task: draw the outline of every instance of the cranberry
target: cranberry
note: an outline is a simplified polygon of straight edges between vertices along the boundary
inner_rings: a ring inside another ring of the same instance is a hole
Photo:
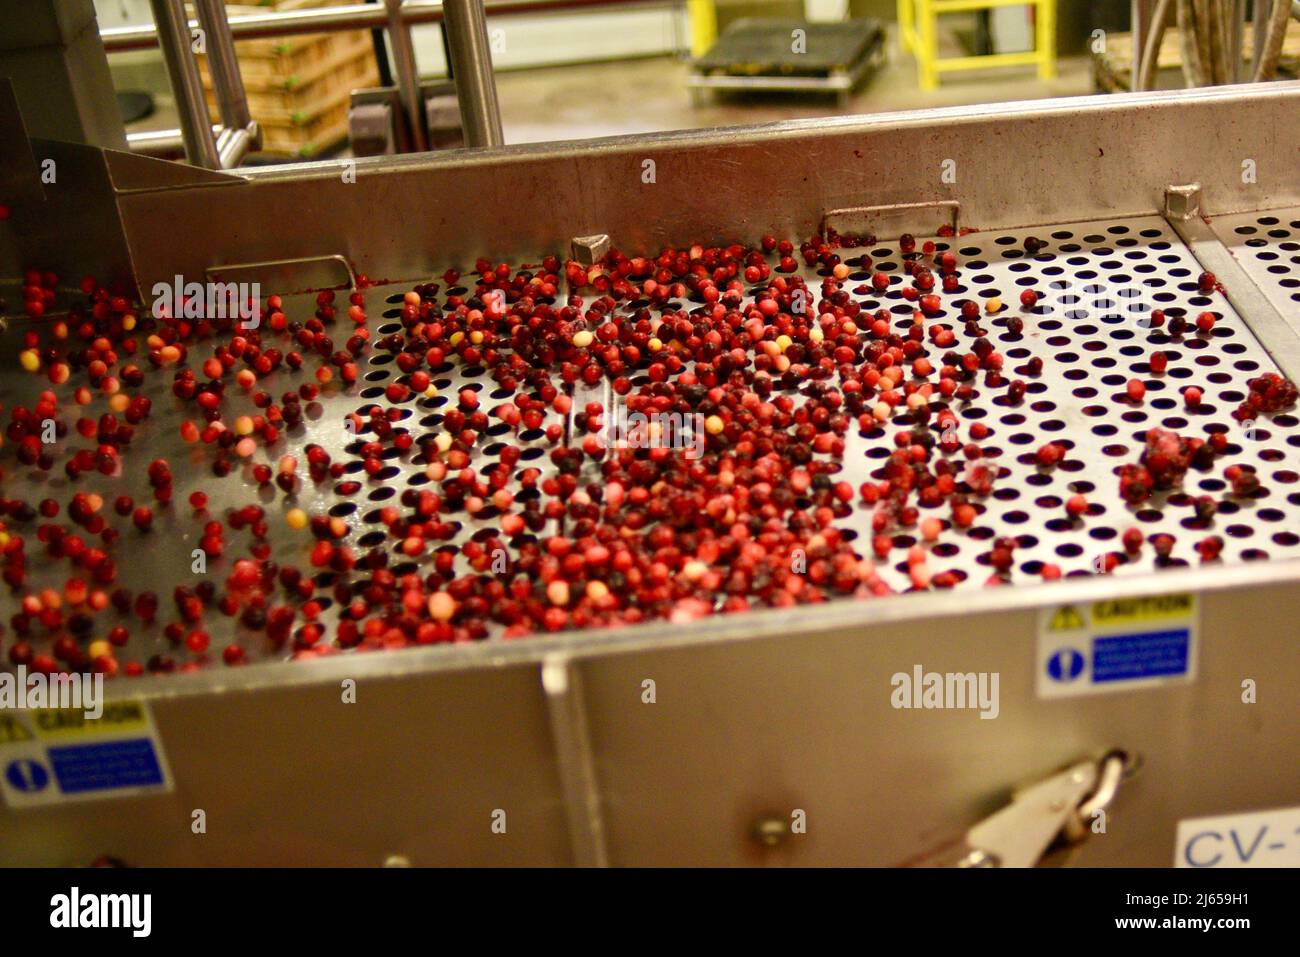
[[[1218,536],[1210,536],[1197,543],[1196,548],[1203,563],[1208,563],[1216,561],[1220,556],[1224,543],[1222,538]]]
[[[1035,454],[1035,458],[1038,465],[1045,468],[1049,468],[1056,465],[1064,458],[1065,450],[1059,445],[1055,443],[1049,443],[1040,447]]]

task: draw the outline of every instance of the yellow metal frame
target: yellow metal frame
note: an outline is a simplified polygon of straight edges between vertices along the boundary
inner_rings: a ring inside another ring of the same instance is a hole
[[[1048,80],[1056,77],[1056,0],[897,0],[900,45],[903,52],[914,54],[917,60],[919,85],[925,91],[939,88],[939,73],[1019,65],[1036,65],[1040,80]],[[1010,6],[1035,7],[1035,49],[1026,52],[943,58],[938,57],[936,21],[941,14],[990,9]]]
[[[713,45],[717,38],[717,20],[715,0],[687,0],[687,9],[691,40],[691,52],[693,57],[703,56]]]

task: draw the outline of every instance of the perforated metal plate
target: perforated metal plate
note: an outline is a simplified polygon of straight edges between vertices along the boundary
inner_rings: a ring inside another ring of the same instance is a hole
[[[1126,527],[1137,526],[1147,538],[1165,532],[1177,538],[1170,565],[1199,562],[1194,543],[1211,534],[1225,538],[1224,561],[1244,561],[1300,555],[1300,431],[1295,414],[1283,414],[1248,431],[1231,414],[1246,395],[1248,380],[1276,367],[1222,294],[1202,295],[1196,286],[1200,268],[1163,219],[1152,217],[970,235],[935,244],[956,251],[964,287],[955,298],[1002,299],[1005,310],[980,322],[1007,360],[1006,375],[1029,383],[1024,403],[1014,408],[987,391],[957,413],[964,424],[980,420],[993,431],[982,443],[986,457],[994,453],[1001,472],[976,524],[964,534],[946,533],[935,548],[935,570],[952,567],[976,585],[988,579],[987,552],[996,536],[1015,536],[1019,581],[1036,574],[1044,562],[1056,563],[1068,575],[1089,574],[1106,552],[1124,553],[1119,540]],[[1147,429],[1155,426],[1202,438],[1221,430],[1230,436],[1228,451],[1208,472],[1190,471],[1181,491],[1158,495],[1141,508],[1128,507],[1119,494],[1117,467],[1139,459]],[[1220,318],[1209,337],[1192,332],[1176,338],[1148,323],[1153,308],[1192,319],[1207,309]],[[1265,488],[1250,500],[1224,499],[1223,469],[1234,462],[1255,470]],[[859,434],[845,456],[847,468],[888,455],[891,444]],[[1032,454],[1049,440],[1070,446],[1066,459],[1053,469],[1039,469]],[[1195,521],[1190,498],[1202,493],[1219,500],[1219,515],[1204,527]],[[864,308],[886,307],[910,315],[911,303],[900,306],[897,281],[884,300],[862,295]],[[1082,492],[1091,506],[1085,518],[1071,522],[1064,513],[1064,499]],[[1153,569],[1155,552],[1146,546],[1137,561],[1125,561],[1116,573],[1131,574]],[[960,347],[970,342],[948,296],[944,314],[934,321],[952,323]],[[1128,401],[1124,386],[1133,377],[1144,382],[1147,394],[1141,404]],[[1181,394],[1190,385],[1203,389],[1204,400],[1195,410],[1186,409]],[[1164,375],[1152,375],[1147,359],[1158,349],[1170,360]],[[880,269],[898,262],[892,248],[870,250]],[[1034,310],[1022,310],[1018,296],[1028,287],[1041,295]],[[1031,235],[1047,243],[1035,256],[1027,255],[1022,241]],[[1024,373],[1032,357],[1043,359],[1043,374],[1036,379]],[[1021,335],[1009,333],[1005,320],[1015,314],[1025,321]],[[867,535],[862,513],[854,513],[855,527]]]
[[[1215,232],[1282,315],[1295,327],[1300,328],[1300,207],[1215,217],[1210,224]]]
[[[993,575],[987,555],[998,537],[1017,539],[1015,582],[1037,581],[1044,563],[1057,564],[1065,575],[1091,575],[1108,552],[1122,556],[1116,574],[1143,573],[1156,567],[1156,556],[1149,544],[1136,559],[1125,556],[1119,538],[1127,527],[1138,527],[1147,539],[1164,532],[1177,540],[1166,568],[1199,563],[1196,542],[1215,534],[1225,539],[1222,560],[1231,562],[1300,556],[1300,420],[1288,413],[1246,428],[1232,417],[1251,379],[1277,367],[1221,294],[1202,295],[1197,288],[1199,266],[1162,218],[1147,217],[932,239],[938,252],[955,251],[963,283],[925,323],[946,325],[957,333],[956,351],[966,351],[975,337],[965,335],[960,300],[1001,298],[1003,309],[978,321],[1006,360],[1005,377],[1028,382],[1026,400],[1013,408],[1000,389],[979,389],[969,404],[955,403],[965,443],[970,423],[982,422],[992,431],[980,444],[1000,472],[973,528],[961,532],[947,527],[931,551],[930,571],[955,571],[965,587],[980,587]],[[1182,489],[1158,494],[1141,508],[1127,506],[1119,493],[1117,469],[1141,456],[1147,430],[1156,426],[1191,437],[1227,432],[1229,450],[1209,471],[1190,471]],[[894,281],[883,297],[874,294],[866,271],[852,273],[845,285],[867,312],[885,308],[895,313],[900,331],[911,326],[914,304],[903,299],[902,258],[896,245],[884,244],[861,250]],[[912,426],[902,413],[885,429],[848,433],[841,477],[855,484],[883,477],[880,466],[894,448],[893,435]],[[1192,319],[1207,309],[1220,318],[1209,337],[1191,331],[1177,338],[1148,324],[1153,308]],[[904,551],[920,538],[908,532],[893,535],[896,548],[882,574],[899,592],[912,588]],[[1264,487],[1250,499],[1232,498],[1222,470],[1234,462],[1255,471]],[[855,549],[870,553],[872,508],[859,505],[839,526],[856,534]],[[1037,467],[1033,452],[1050,441],[1070,447],[1066,459],[1050,470]],[[1218,500],[1218,515],[1207,524],[1196,521],[1191,498],[1208,494]],[[1074,522],[1064,513],[1064,501],[1075,492],[1085,494],[1090,506],[1087,516]],[[1142,403],[1128,402],[1124,387],[1132,377],[1143,381],[1148,392]],[[1147,358],[1157,349],[1168,354],[1168,369],[1163,375],[1152,375]],[[1203,389],[1204,399],[1194,411],[1185,408],[1181,392],[1191,385]],[[1033,310],[1022,309],[1018,296],[1029,287],[1041,296]],[[1036,256],[1027,255],[1022,242],[1031,235],[1046,243]],[[824,275],[805,269],[801,272],[815,296]],[[1030,377],[1024,369],[1034,356],[1043,359],[1043,375]],[[1019,336],[1006,329],[1011,315],[1025,321]],[[609,402],[609,391],[592,390],[589,400]],[[921,514],[947,518],[947,506]],[[847,264],[855,263],[854,250],[841,251]]]
[[[71,427],[81,414],[95,419],[106,410],[101,396],[81,411],[70,397],[78,377],[56,391],[70,431],[55,444],[57,465],[49,472],[19,466],[10,454],[0,459],[5,469],[4,498],[19,497],[33,505],[54,497],[62,507],[54,522],[67,523],[67,504],[76,492],[97,493],[105,500],[101,512],[122,534],[112,551],[118,565],[118,585],[134,596],[150,590],[158,597],[157,623],[147,627],[131,614],[117,619],[132,633],[121,659],[145,662],[154,655],[170,656],[176,666],[220,662],[222,647],[233,642],[243,648],[248,660],[290,656],[293,643],[274,649],[262,630],[247,628],[209,606],[201,626],[211,633],[211,650],[193,656],[164,635],[163,625],[176,619],[173,590],[212,581],[219,596],[236,560],[248,557],[251,533],[225,528],[225,554],[194,565],[206,521],[225,521],[230,511],[255,503],[266,509],[272,560],[311,573],[312,534],[288,529],[284,515],[293,508],[344,520],[351,529],[344,540],[359,555],[380,546],[391,555],[386,567],[398,575],[414,570],[426,575],[432,553],[499,533],[495,508],[489,505],[475,518],[462,511],[449,518],[453,531],[447,539],[432,541],[419,560],[406,557],[381,520],[378,512],[389,504],[408,514],[401,493],[430,486],[418,439],[440,434],[443,414],[463,388],[479,393],[484,411],[514,398],[514,393],[497,387],[483,368],[450,363],[428,370],[438,394],[430,398],[415,395],[396,405],[384,397],[387,384],[408,379],[394,366],[394,354],[373,347],[358,359],[359,381],[346,390],[324,389],[318,400],[302,402],[304,421],[269,448],[262,446],[225,478],[213,475],[211,446],[186,443],[179,435],[182,422],[199,418],[193,405],[182,406],[171,394],[171,376],[165,372],[147,374],[138,392],[152,399],[153,411],[124,453],[122,474],[107,476],[90,471],[71,481],[62,471],[65,457],[88,444]],[[31,404],[50,384],[44,377],[17,374],[17,355],[28,320],[10,318],[10,334],[0,336],[0,405]],[[385,466],[374,476],[367,475],[356,449],[374,437],[367,423],[357,432],[348,417],[357,412],[364,422],[375,405],[395,414],[394,429],[412,433],[417,446],[405,453],[389,446],[379,456]],[[28,590],[62,589],[69,575],[88,576],[65,561],[46,559],[33,531],[47,519],[8,524],[29,538]],[[342,607],[332,593],[337,582],[364,583],[369,573],[360,565],[350,574],[319,571],[314,575],[325,633],[322,649],[331,644]],[[373,341],[398,331],[403,292],[390,289],[372,288],[366,296]],[[544,478],[556,473],[542,430],[520,430],[509,439],[522,450],[515,474],[536,467]],[[255,481],[253,467],[266,463],[274,471],[285,454],[300,460],[293,493]],[[145,468],[156,457],[168,460],[174,476],[172,507],[155,504]],[[283,393],[315,381],[308,373],[280,370],[259,378],[256,388],[279,402]],[[152,527],[143,533],[112,513],[115,499],[124,495],[155,509]],[[321,445],[345,474],[315,484],[307,475],[306,446]],[[224,421],[260,413],[247,393],[231,384],[226,391]],[[314,294],[283,296],[283,311],[293,322],[308,319],[316,306]],[[477,447],[473,466],[480,470],[491,464],[503,446],[490,440]],[[216,344],[213,340],[193,347],[191,365],[200,365]],[[336,339],[346,336],[350,321],[341,315],[329,329]],[[206,508],[195,511],[187,502],[194,490],[208,495]],[[516,484],[520,502],[541,496]],[[512,432],[495,419],[489,437]],[[554,534],[557,523],[547,520],[536,535]],[[440,296],[467,292],[444,284]],[[0,607],[7,603],[8,587],[0,584]],[[466,560],[457,559],[457,574],[469,571]],[[549,411],[545,425],[563,420]],[[75,529],[94,547],[96,537]],[[286,337],[271,335],[282,348]]]
[[[1068,575],[1090,575],[1105,553],[1123,553],[1118,538],[1128,526],[1176,537],[1171,566],[1199,562],[1194,543],[1209,535],[1223,536],[1225,563],[1300,556],[1300,422],[1293,410],[1246,427],[1231,416],[1255,376],[1275,369],[1264,350],[1221,294],[1202,295],[1197,288],[1198,265],[1162,219],[1153,217],[934,239],[939,249],[956,252],[963,286],[943,298],[944,311],[926,321],[953,327],[959,352],[971,346],[956,305],[964,298],[1003,300],[1003,310],[978,320],[1006,361],[1005,376],[1029,382],[1023,404],[1009,405],[1003,389],[986,389],[980,376],[972,402],[955,405],[964,441],[977,420],[992,430],[980,444],[1001,472],[972,529],[945,529],[931,551],[930,570],[957,572],[960,588],[980,588],[991,574],[987,555],[995,539],[1009,535],[1017,540],[1012,583],[1037,583],[1043,562],[1056,563]],[[65,505],[76,489],[99,491],[109,508],[120,493],[150,501],[144,466],[153,457],[168,457],[175,473],[175,505],[160,512],[150,533],[126,526],[116,549],[122,586],[158,592],[161,622],[171,621],[171,590],[201,582],[189,566],[205,520],[258,500],[268,509],[273,558],[305,568],[312,538],[286,528],[281,513],[294,506],[345,519],[359,551],[384,543],[393,571],[428,570],[429,553],[414,561],[396,553],[399,542],[385,542],[377,511],[427,482],[418,452],[384,452],[385,469],[369,478],[350,449],[361,440],[344,429],[345,416],[376,404],[389,407],[384,387],[403,378],[390,354],[373,349],[361,362],[361,381],[353,388],[304,404],[304,425],[225,479],[212,477],[208,453],[181,442],[177,426],[188,416],[170,396],[168,375],[145,377],[155,410],[127,457],[129,473],[115,477],[88,475],[72,484],[58,468],[47,475],[5,459],[7,492],[35,504],[49,495]],[[1141,508],[1128,507],[1118,493],[1117,467],[1138,460],[1146,430],[1155,425],[1192,437],[1227,432],[1229,449],[1207,472],[1189,471],[1182,489],[1158,495]],[[439,432],[443,413],[462,387],[479,391],[484,408],[513,399],[481,369],[445,365],[433,373],[440,395],[401,402],[395,424],[419,437]],[[128,659],[172,653],[180,664],[217,660],[222,646],[233,640],[245,646],[250,658],[286,655],[290,648],[271,649],[266,637],[209,611],[212,650],[198,658],[172,646],[158,625],[146,629],[132,618]],[[302,480],[291,497],[251,479],[252,462],[274,462],[314,441],[327,449],[347,474],[317,485]],[[894,283],[882,297],[872,293],[868,272],[853,273],[845,285],[866,310],[890,309],[903,329],[910,325],[913,305],[903,299],[898,248],[885,243],[865,250]],[[857,485],[877,473],[906,419],[900,416],[885,429],[849,433],[840,476]],[[1144,321],[1154,308],[1193,319],[1207,309],[1219,318],[1210,336],[1192,331],[1176,338]],[[366,297],[376,339],[396,330],[402,289],[371,289]],[[491,508],[473,519],[459,513],[455,534],[437,547],[448,550],[493,533],[498,524]],[[911,588],[904,557],[915,536],[904,530],[881,573],[897,591]],[[29,402],[47,383],[43,378],[6,374],[0,381],[0,400]],[[1249,499],[1232,498],[1222,470],[1231,463],[1255,470],[1263,487]],[[515,474],[530,466],[554,472],[539,430],[510,440],[526,447]],[[246,554],[247,532],[227,531],[227,556],[211,563],[208,574],[223,582],[233,560]],[[871,510],[857,505],[840,526],[853,532],[859,553],[870,552]],[[68,564],[33,560],[31,584],[61,587]],[[1050,440],[1069,447],[1067,458],[1053,469],[1039,469],[1032,453]],[[328,644],[339,608],[329,596],[335,577],[319,575]],[[1203,493],[1218,500],[1218,515],[1204,526],[1195,520],[1190,499]],[[283,371],[258,383],[275,397],[307,378]],[[1062,503],[1073,493],[1086,494],[1091,510],[1079,521],[1067,519]],[[1153,570],[1156,560],[1150,547],[1115,571],[1127,575]],[[312,296],[286,298],[285,311],[292,321],[311,316]],[[609,408],[610,391],[603,385],[575,392],[575,409],[594,399]],[[198,488],[210,495],[206,516],[193,514],[185,499]],[[0,343],[8,369],[13,364],[21,322]],[[1146,383],[1146,399],[1136,404],[1125,397],[1125,383],[1134,377]],[[1205,392],[1201,406],[1186,410],[1180,392],[1193,384]],[[1164,375],[1152,375],[1147,360],[1158,348],[1170,359]],[[488,442],[473,463],[480,469],[500,453],[499,443]],[[1042,297],[1032,311],[1020,307],[1019,293],[1033,287]],[[253,410],[250,400],[231,398],[228,417]],[[1023,241],[1032,234],[1046,243],[1034,256],[1026,254]],[[1041,376],[1028,376],[1024,367],[1034,356],[1044,360]],[[1006,327],[1012,315],[1025,320],[1019,336]],[[599,468],[588,464],[584,478],[595,482]],[[804,272],[815,295],[821,277]]]

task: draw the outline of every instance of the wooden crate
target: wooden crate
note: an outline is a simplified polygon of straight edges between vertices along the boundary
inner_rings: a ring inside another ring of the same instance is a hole
[[[311,111],[318,104],[332,100],[339,90],[350,92],[354,89],[377,86],[379,82],[378,69],[371,49],[367,48],[361,52],[328,64],[321,70],[278,86],[255,89],[245,86],[246,95],[252,117],[262,123],[275,120],[290,121]],[[217,108],[215,96],[211,88],[205,88],[209,108],[215,116]]]
[[[263,154],[306,158],[343,141],[347,134],[347,112],[351,90],[379,85],[379,73],[369,30],[358,30],[236,42],[236,50],[251,115],[263,129]],[[290,10],[329,5],[329,0],[276,0],[255,7],[245,3],[227,3],[230,16],[275,10]],[[205,57],[199,56],[200,71],[210,110],[216,116],[216,103]]]
[[[302,160],[307,160],[347,140],[347,114],[350,96],[344,96],[314,116],[306,118],[299,124],[284,125],[266,124],[263,128],[263,138],[261,142],[261,156],[289,156]]]
[[[281,86],[303,76],[320,72],[333,62],[365,50],[373,52],[372,41],[368,31],[360,30],[286,37],[280,40],[249,40],[236,42],[236,51],[246,87],[269,86]],[[206,67],[206,59],[201,54],[198,58],[205,85],[210,83]],[[249,50],[250,45],[256,47],[256,52]]]

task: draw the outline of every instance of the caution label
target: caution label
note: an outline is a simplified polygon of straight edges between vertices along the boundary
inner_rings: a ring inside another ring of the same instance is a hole
[[[0,712],[0,789],[8,806],[19,809],[80,800],[128,796],[172,790],[173,784],[162,747],[147,704],[141,699],[106,703],[99,718],[88,718],[82,709],[19,709]]]
[[[1127,690],[1193,680],[1195,671],[1198,625],[1197,597],[1191,593],[1073,604],[1046,609],[1040,613],[1037,648],[1037,690],[1040,697],[1058,697]]]

